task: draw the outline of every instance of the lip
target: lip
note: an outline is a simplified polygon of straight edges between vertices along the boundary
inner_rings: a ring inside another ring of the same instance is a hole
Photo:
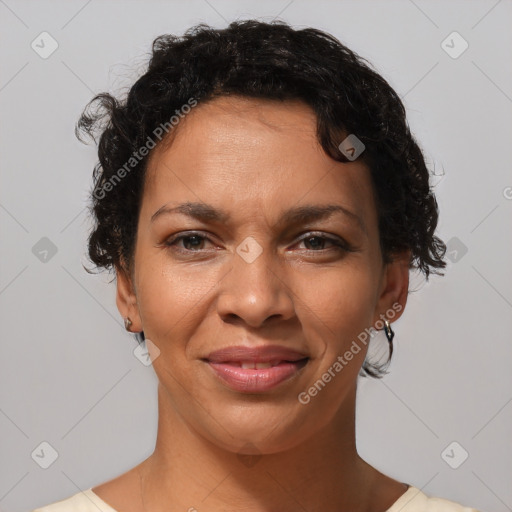
[[[285,347],[273,345],[256,347],[237,346],[224,348],[211,353],[204,359],[219,379],[230,388],[236,391],[246,393],[259,393],[269,391],[284,382],[296,376],[308,362],[308,356],[303,353]],[[249,366],[261,365],[261,368],[245,367],[247,362]]]

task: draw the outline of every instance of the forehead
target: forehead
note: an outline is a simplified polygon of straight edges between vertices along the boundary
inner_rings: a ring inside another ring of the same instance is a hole
[[[200,201],[218,205],[225,210],[230,208],[274,210],[280,206],[296,205],[302,201],[309,204],[340,202],[363,217],[371,216],[374,205],[370,174],[365,164],[360,161],[345,163],[335,161],[326,154],[317,138],[315,113],[309,106],[299,101],[264,100],[238,97],[221,97],[197,106],[181,120],[174,133],[154,150],[148,163],[144,201],[158,208],[167,203],[181,200]]]
[[[281,154],[290,158],[290,149],[306,144],[311,153],[323,153],[316,139],[316,116],[313,110],[303,102],[254,99],[238,96],[221,96],[205,103],[201,103],[180,120],[167,139],[154,150],[149,167],[153,168],[152,161],[165,155],[173,158],[176,164],[186,158],[189,163],[193,160],[197,163],[213,163],[220,158],[225,157],[229,166],[235,159],[246,160],[250,157],[255,158],[257,150],[262,148],[273,149],[272,153],[266,151],[258,157],[276,157]],[[188,151],[192,145],[195,149],[192,154]],[[282,152],[278,150],[281,145]]]

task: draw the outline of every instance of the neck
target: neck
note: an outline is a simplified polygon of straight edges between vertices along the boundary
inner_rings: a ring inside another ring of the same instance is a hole
[[[146,510],[156,511],[173,509],[188,511],[206,509],[211,512],[246,509],[255,511],[264,510],[296,511],[302,508],[309,511],[332,509],[333,502],[339,510],[361,511],[370,509],[369,490],[379,473],[358,456],[355,441],[355,386],[334,420],[320,429],[312,436],[293,448],[275,453],[247,455],[237,454],[219,447],[195,432],[176,414],[163,388],[159,386],[158,394],[159,408],[159,419],[157,440],[154,453],[141,465],[142,485],[142,496]]]

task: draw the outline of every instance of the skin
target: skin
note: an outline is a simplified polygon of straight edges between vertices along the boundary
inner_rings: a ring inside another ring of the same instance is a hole
[[[150,350],[158,380],[159,419],[155,453],[130,471],[93,489],[105,502],[122,512],[206,510],[210,512],[244,510],[258,511],[337,510],[384,512],[407,490],[407,486],[380,473],[358,456],[355,439],[355,404],[358,373],[366,355],[366,346],[306,405],[301,404],[296,397],[311,387],[351,345],[354,339],[394,305],[401,305],[393,320],[399,318],[407,300],[410,253],[397,254],[392,262],[384,265],[379,245],[378,218],[369,170],[360,159],[346,164],[329,159],[317,141],[315,113],[302,102],[258,100],[231,96],[218,98],[195,107],[173,132],[171,143],[159,145],[151,154],[140,213],[132,273],[117,269],[117,305],[122,316],[131,318],[133,332],[144,330]],[[226,388],[202,359],[215,349],[238,345],[280,344],[308,354],[309,362],[299,374],[268,392],[248,395]],[[200,221],[181,214],[152,215],[166,205],[170,207],[187,201],[205,203],[230,214],[228,222]],[[280,219],[284,211],[298,206],[339,204],[359,218],[337,212],[329,218],[286,225]],[[248,236],[256,240],[263,252],[250,264],[235,251]],[[191,230],[204,237],[165,244],[174,235]],[[343,250],[318,235],[343,239],[352,250]],[[240,454],[258,454],[250,467]]]

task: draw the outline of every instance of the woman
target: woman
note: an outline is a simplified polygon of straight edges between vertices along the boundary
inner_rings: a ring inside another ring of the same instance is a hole
[[[145,341],[158,379],[159,423],[154,454],[119,477],[37,511],[109,511],[130,512],[250,510],[254,511],[339,510],[383,512],[475,511],[448,500],[428,497],[415,487],[382,474],[358,456],[355,439],[355,403],[358,375],[381,376],[386,367],[367,360],[369,340],[382,330],[392,354],[394,332],[390,324],[401,316],[406,305],[410,268],[419,269],[427,278],[444,267],[445,244],[434,235],[439,215],[423,156],[408,129],[403,104],[384,79],[332,36],[313,29],[295,30],[283,23],[243,21],[218,31],[201,24],[182,37],[162,36],[155,40],[148,71],[133,85],[125,102],[106,94],[97,96],[82,115],[78,129],[90,135],[101,132],[92,201],[95,224],[89,240],[89,257],[98,267],[116,271],[117,305],[127,329]]]

